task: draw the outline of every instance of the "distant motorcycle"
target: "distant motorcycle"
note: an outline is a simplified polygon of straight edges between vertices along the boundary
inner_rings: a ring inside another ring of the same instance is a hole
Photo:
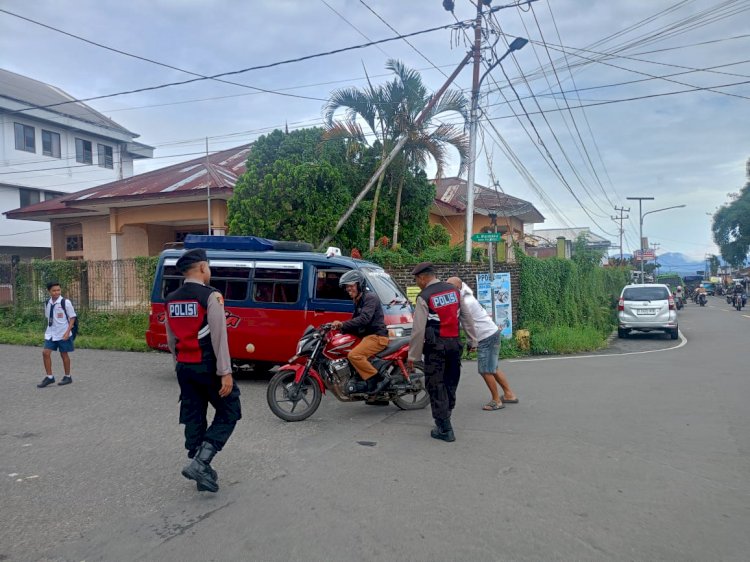
[[[746,297],[745,295],[740,293],[735,293],[734,296],[733,306],[735,307],[737,311],[741,311],[742,307],[745,305],[746,301]]]
[[[698,297],[698,302],[700,306],[705,306],[707,302],[707,297],[705,293],[700,293]]]

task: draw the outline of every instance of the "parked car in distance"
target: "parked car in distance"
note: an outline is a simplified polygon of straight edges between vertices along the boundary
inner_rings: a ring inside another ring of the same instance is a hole
[[[625,338],[634,330],[649,332],[655,330],[667,332],[672,339],[677,339],[679,334],[677,313],[674,298],[668,286],[664,284],[641,284],[626,286],[621,293],[618,305],[618,337]]]
[[[700,285],[706,289],[706,293],[710,296],[715,295],[715,283],[711,282],[702,282]]]

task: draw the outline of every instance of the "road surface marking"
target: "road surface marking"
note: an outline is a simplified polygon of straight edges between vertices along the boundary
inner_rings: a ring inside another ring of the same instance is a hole
[[[748,315],[744,315],[744,314],[741,316],[748,318],[750,318],[750,316]]]
[[[509,359],[504,362],[527,362],[542,361],[561,360],[580,359],[601,358],[625,356],[629,355],[646,354],[670,351],[678,349],[687,344],[688,340],[680,330],[679,334],[681,341],[679,345],[664,349],[641,351],[594,355],[557,356],[553,357],[532,358],[524,359]]]

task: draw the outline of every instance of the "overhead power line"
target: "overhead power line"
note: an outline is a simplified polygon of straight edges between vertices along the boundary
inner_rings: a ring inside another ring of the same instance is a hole
[[[37,109],[46,109],[72,103],[79,103],[137,93],[162,89],[174,86],[187,84],[220,78],[227,76],[237,75],[253,71],[271,68],[333,55],[369,47],[402,39],[421,35],[445,29],[455,28],[457,24],[447,24],[409,33],[356,45],[331,50],[273,62],[207,76],[201,76],[187,80],[170,82],[157,85],[116,92],[102,95],[76,99],[44,105],[31,105],[24,109],[16,110],[11,113],[19,113]],[[465,22],[459,22],[459,26]]]

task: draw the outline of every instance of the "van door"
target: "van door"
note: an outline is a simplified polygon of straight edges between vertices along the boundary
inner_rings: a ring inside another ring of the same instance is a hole
[[[308,323],[316,326],[336,320],[347,320],[353,315],[354,305],[344,288],[339,286],[339,278],[350,269],[336,265],[310,264],[311,269],[310,298],[308,309]]]
[[[303,263],[295,261],[256,261],[250,297],[250,306],[243,309],[243,313],[247,318],[249,330],[240,343],[238,357],[251,360],[284,363],[294,354],[297,342],[307,326],[305,306],[306,297],[302,286]]]

